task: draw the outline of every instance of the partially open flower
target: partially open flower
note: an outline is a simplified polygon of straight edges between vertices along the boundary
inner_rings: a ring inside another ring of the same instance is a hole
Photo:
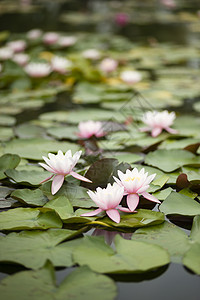
[[[126,70],[122,72],[121,71],[120,78],[121,80],[128,84],[133,84],[138,82],[142,80],[142,78],[141,73],[140,73],[137,71],[130,70]]]
[[[59,37],[59,34],[55,32],[48,32],[44,34],[43,37],[43,42],[48,45],[50,45],[54,44],[58,41]]]
[[[51,61],[51,65],[53,70],[62,74],[65,74],[68,68],[71,67],[72,63],[72,62],[65,58],[64,57],[54,56]]]
[[[80,137],[83,138],[89,138],[93,136],[97,137],[97,138],[105,135],[107,134],[103,131],[102,122],[96,121],[86,121],[84,122],[80,122],[78,126],[79,130],[80,131],[76,134]]]
[[[164,129],[170,133],[175,134],[177,133],[177,130],[175,130],[169,127],[173,124],[173,122],[176,116],[174,112],[169,113],[169,112],[165,110],[166,111],[161,112],[155,111],[149,111],[144,114],[142,120],[147,126],[148,127],[141,128],[140,131],[151,131],[151,135],[154,137],[157,137],[162,131]]]
[[[126,208],[122,207],[119,206],[120,203],[123,197],[124,191],[124,187],[121,186],[116,183],[113,184],[113,186],[109,183],[106,188],[101,189],[103,188],[97,187],[96,192],[88,191],[88,194],[93,201],[94,201],[99,208],[91,212],[85,213],[80,216],[93,216],[98,214],[103,211],[107,212],[106,213],[114,222],[119,223],[120,221],[120,215],[117,209],[121,210],[122,211],[130,212],[130,210]]]
[[[4,60],[11,59],[13,55],[13,50],[11,48],[7,47],[3,47],[1,48],[0,49],[0,60]]]
[[[57,43],[59,46],[64,47],[68,47],[74,45],[76,43],[77,39],[75,36],[64,36],[60,37]]]
[[[87,58],[88,59],[94,60],[98,60],[101,56],[100,52],[98,50],[94,49],[88,49],[82,52],[83,57]]]
[[[57,155],[50,153],[48,155],[49,158],[43,156],[44,161],[45,160],[46,164],[42,163],[38,163],[45,169],[53,174],[49,177],[40,183],[46,182],[54,176],[51,189],[53,195],[60,189],[64,181],[64,177],[67,175],[72,175],[73,177],[83,181],[90,182],[92,182],[90,180],[73,171],[74,166],[76,165],[81,155],[82,151],[78,151],[72,156],[71,150],[68,150],[65,154],[60,150],[59,150]]]
[[[139,195],[141,195],[145,198],[151,201],[158,203],[160,203],[160,201],[146,191],[149,187],[150,182],[155,178],[156,174],[151,174],[153,175],[148,176],[148,172],[145,173],[145,171],[143,167],[139,172],[137,168],[135,168],[131,171],[128,169],[125,174],[120,171],[118,171],[118,173],[119,179],[115,177],[114,178],[117,183],[118,184],[123,187],[124,187],[124,195],[127,195],[127,204],[130,210],[134,211],[138,205],[139,201]]]
[[[35,40],[41,37],[42,33],[43,32],[39,29],[34,29],[30,30],[27,34],[27,37],[31,40]]]
[[[7,46],[11,49],[12,49],[13,52],[16,53],[24,51],[26,47],[26,42],[23,40],[14,40],[16,41],[12,41],[7,44]]]
[[[29,55],[28,55],[24,53],[17,53],[19,54],[15,54],[12,59],[13,61],[17,63],[17,64],[21,66],[25,66],[29,60]]]
[[[102,60],[99,67],[103,72],[108,73],[115,71],[117,69],[118,63],[117,61],[111,58],[106,58]]]
[[[31,77],[39,78],[48,76],[51,72],[52,70],[50,65],[46,63],[30,63],[26,65],[24,69],[27,74]]]

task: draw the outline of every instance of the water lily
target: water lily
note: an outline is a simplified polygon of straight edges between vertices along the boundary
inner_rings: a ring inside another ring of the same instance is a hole
[[[108,73],[115,71],[118,65],[118,62],[115,60],[111,58],[106,58],[102,60],[99,67],[103,72]]]
[[[16,41],[12,41],[8,43],[7,42],[7,46],[11,49],[12,49],[13,52],[16,53],[24,51],[26,47],[26,42],[23,40],[14,40]]]
[[[134,168],[132,171],[128,169],[126,173],[122,173],[119,169],[118,174],[119,179],[115,177],[114,178],[117,183],[118,184],[123,187],[124,187],[124,195],[127,195],[127,204],[130,210],[133,211],[135,210],[139,202],[139,195],[141,195],[145,198],[151,201],[158,203],[160,203],[160,201],[146,191],[149,187],[150,182],[155,178],[156,174],[151,174],[153,175],[148,176],[148,172],[145,173],[145,171],[143,167],[139,172],[137,168]]]
[[[177,130],[175,130],[169,127],[173,124],[173,122],[176,117],[175,113],[173,112],[170,113],[166,110],[161,112],[155,111],[149,111],[144,114],[142,120],[147,126],[148,127],[141,128],[140,131],[151,131],[151,135],[154,137],[157,137],[162,131],[164,129],[170,133],[175,134],[177,133]]]
[[[72,62],[65,58],[64,57],[54,56],[51,61],[51,65],[53,70],[58,72],[62,74],[65,74],[67,70],[72,64]]]
[[[68,175],[72,175],[73,177],[78,179],[82,181],[91,182],[90,180],[73,171],[74,166],[76,165],[81,155],[82,151],[77,151],[72,157],[72,153],[70,149],[64,154],[60,149],[57,154],[57,155],[50,153],[48,155],[49,158],[43,156],[43,158],[46,163],[46,164],[42,163],[38,163],[48,171],[52,173],[54,173],[49,177],[40,183],[42,183],[47,181],[53,177],[53,183],[52,181],[51,191],[53,195],[60,189],[64,181],[65,176]]]
[[[1,47],[0,50],[0,60],[4,60],[11,59],[13,55],[13,50],[11,48],[7,47]]]
[[[98,187],[95,192],[89,191],[87,192],[90,197],[95,203],[99,208],[93,211],[86,213],[85,213],[80,216],[94,216],[102,212],[103,211],[105,211],[109,218],[113,220],[114,222],[119,223],[120,221],[120,215],[117,209],[122,210],[120,211],[130,212],[130,210],[126,208],[122,207],[119,206],[124,194],[124,187],[119,185],[116,182],[112,185],[109,183],[106,188],[102,188]]]
[[[48,45],[50,45],[54,44],[58,41],[59,37],[59,34],[55,32],[48,32],[44,34],[43,37],[43,42]]]
[[[117,24],[121,26],[125,26],[129,21],[129,15],[128,15],[125,13],[124,13],[120,12],[122,13],[117,13],[115,17],[115,20]]]
[[[98,60],[101,56],[100,52],[96,49],[88,49],[82,52],[83,57],[84,57],[88,59],[94,60]]]
[[[28,55],[24,53],[17,53],[19,54],[15,54],[12,59],[12,60],[21,66],[25,66],[29,60],[29,55]]]
[[[126,70],[122,72],[121,71],[120,78],[120,79],[126,83],[131,84],[137,83],[137,82],[141,81],[142,78],[141,73],[140,73],[137,71],[130,70]]]
[[[27,64],[24,69],[27,74],[31,77],[40,78],[40,77],[44,77],[48,76],[51,72],[52,70],[50,65],[46,63],[36,63],[32,62],[32,63]]]
[[[60,37],[58,41],[58,45],[62,47],[67,47],[71,46],[75,44],[77,40],[77,38],[73,36],[63,36],[61,37]]]
[[[104,136],[106,134],[103,130],[102,126],[102,122],[96,121],[86,121],[84,122],[80,122],[78,126],[79,132],[77,134],[79,137],[84,138],[89,138],[93,136],[98,137],[96,138]]]
[[[42,33],[43,32],[39,29],[34,29],[30,30],[27,34],[28,39],[33,40],[35,40],[41,37]]]

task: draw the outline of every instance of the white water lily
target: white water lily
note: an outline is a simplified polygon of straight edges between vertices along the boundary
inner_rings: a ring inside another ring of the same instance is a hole
[[[164,129],[170,133],[175,134],[177,133],[177,130],[175,130],[169,127],[173,124],[173,122],[176,117],[175,113],[173,112],[170,113],[166,110],[161,112],[155,111],[149,111],[147,112],[143,115],[142,120],[147,126],[148,127],[141,128],[140,131],[151,131],[151,135],[154,137],[157,137],[162,131]]]
[[[61,36],[58,41],[57,44],[62,47],[66,47],[74,45],[76,43],[77,39],[75,36]]]
[[[4,60],[11,59],[13,55],[13,50],[11,48],[7,47],[3,47],[1,48],[0,49],[0,60]]]
[[[46,63],[32,63],[34,62],[27,64],[24,69],[27,74],[31,77],[40,78],[40,77],[44,77],[48,76],[51,72],[52,70],[50,65]]]
[[[97,60],[101,57],[101,53],[96,49],[88,49],[84,51],[83,50],[82,55],[83,57],[89,59],[93,60]]]
[[[7,42],[7,46],[15,53],[18,53],[24,51],[27,45],[25,41],[23,40],[14,40],[16,41],[12,41],[8,43]]]
[[[28,55],[24,53],[17,53],[19,54],[14,54],[13,58],[12,59],[12,60],[21,66],[24,66],[28,63],[29,59],[29,55]]]
[[[54,176],[51,189],[53,195],[60,189],[64,181],[64,177],[67,175],[72,175],[73,177],[83,181],[90,182],[92,182],[90,180],[73,171],[74,166],[76,165],[81,155],[82,151],[77,151],[72,157],[72,153],[70,149],[64,154],[60,149],[57,154],[57,155],[50,153],[48,155],[49,158],[43,156],[43,158],[46,163],[46,164],[42,163],[38,163],[45,169],[53,174],[49,177],[40,183],[46,182]]]
[[[145,173],[145,171],[143,167],[139,172],[137,168],[134,168],[132,171],[128,169],[126,173],[122,173],[119,169],[118,174],[119,179],[115,177],[114,178],[117,183],[118,184],[123,187],[124,187],[124,194],[127,195],[127,204],[130,210],[133,211],[135,210],[139,202],[139,195],[141,195],[145,198],[151,201],[158,203],[160,203],[160,201],[146,191],[149,187],[149,185],[153,180],[155,178],[156,174],[151,174],[153,175],[148,176],[148,172]]]
[[[53,70],[58,72],[62,74],[66,73],[67,69],[72,66],[72,62],[69,60],[63,57],[55,56],[54,56],[51,61],[51,65]]]
[[[27,34],[28,39],[33,40],[35,40],[41,37],[42,33],[43,32],[39,29],[34,29],[30,30]]]
[[[138,82],[142,80],[142,74],[137,71],[130,70],[126,70],[120,73],[120,79],[126,83],[131,84],[137,83]]]
[[[115,71],[118,65],[118,62],[115,60],[111,58],[106,58],[102,60],[99,66],[99,67],[103,72],[108,73]]]
[[[60,37],[58,33],[54,32],[48,32],[44,34],[43,37],[43,42],[48,45],[51,45],[57,43],[57,42],[59,38]]]

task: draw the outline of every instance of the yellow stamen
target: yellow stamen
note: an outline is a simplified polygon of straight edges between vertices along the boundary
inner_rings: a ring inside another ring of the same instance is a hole
[[[136,180],[140,180],[140,177],[128,177],[124,180],[128,182],[129,181],[134,181],[136,178]]]

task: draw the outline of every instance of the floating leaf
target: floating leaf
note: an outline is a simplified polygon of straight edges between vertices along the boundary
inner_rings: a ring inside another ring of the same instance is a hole
[[[38,138],[42,136],[44,136],[44,129],[41,127],[34,125],[26,123],[23,123],[16,127],[15,128],[15,133],[18,137],[23,139]]]
[[[38,168],[39,170],[37,171],[33,170],[29,171],[23,170],[21,171],[9,169],[5,173],[8,177],[14,180],[15,182],[23,184],[35,186],[40,185],[41,181],[42,181],[47,178],[48,178],[50,173],[49,173]]]
[[[0,115],[0,126],[13,126],[15,124],[16,120],[14,117],[7,115]]]
[[[6,154],[0,157],[0,179],[2,179],[6,178],[6,176],[4,172],[8,169],[13,169],[17,167],[20,161],[20,157],[18,155]]]
[[[43,206],[48,200],[44,195],[40,189],[31,190],[29,189],[18,189],[13,192],[12,192],[11,196],[16,199],[23,203],[25,203],[32,206]]]

